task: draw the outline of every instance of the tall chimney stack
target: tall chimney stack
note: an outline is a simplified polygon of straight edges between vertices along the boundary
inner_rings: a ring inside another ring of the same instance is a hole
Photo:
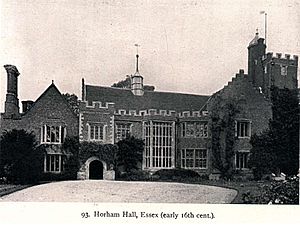
[[[12,65],[4,65],[4,67],[7,73],[7,91],[5,104],[5,108],[4,117],[9,118],[19,118],[20,114],[19,113],[19,108],[18,89],[18,77],[20,74],[17,69],[16,66]]]

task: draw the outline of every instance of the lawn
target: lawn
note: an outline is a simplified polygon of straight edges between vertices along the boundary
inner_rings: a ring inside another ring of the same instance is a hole
[[[235,204],[241,204],[243,203],[243,199],[242,198],[243,194],[249,191],[253,194],[256,195],[260,195],[262,190],[262,188],[264,185],[268,185],[272,182],[268,181],[231,181],[217,180],[219,181],[203,180],[205,181],[200,181],[199,184],[211,185],[214,186],[230,188],[234,189],[238,191],[238,193],[234,200],[230,203]]]
[[[10,194],[16,191],[18,191],[28,187],[32,185],[21,185],[5,184],[0,184],[0,197],[2,197],[2,196]]]
[[[231,203],[232,204],[244,204],[243,199],[243,194],[248,192],[250,191],[253,195],[257,196],[261,195],[263,187],[263,186],[272,184],[271,183],[271,181],[265,181],[267,180],[261,181],[235,181],[215,180],[200,180],[196,178],[194,179],[186,179],[180,180],[176,179],[176,181],[170,179],[162,181],[163,183],[164,181],[171,182],[179,182],[193,184],[197,184],[213,186],[235,189],[238,193],[237,195]]]

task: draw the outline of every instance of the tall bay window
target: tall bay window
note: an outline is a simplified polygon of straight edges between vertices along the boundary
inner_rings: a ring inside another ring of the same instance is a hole
[[[57,126],[44,125],[41,129],[41,143],[58,144],[64,143],[63,142],[66,136],[66,127],[62,126]]]
[[[174,155],[174,144],[173,142],[175,133],[174,130],[174,126],[175,126],[173,122],[159,122],[152,121],[144,123],[145,151],[144,157],[145,163],[145,168],[171,168],[175,165],[172,159]]]

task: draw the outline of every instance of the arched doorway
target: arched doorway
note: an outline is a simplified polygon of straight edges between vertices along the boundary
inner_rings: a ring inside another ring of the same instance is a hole
[[[103,179],[103,166],[102,162],[98,160],[93,160],[95,161],[90,162],[89,167],[89,179]]]

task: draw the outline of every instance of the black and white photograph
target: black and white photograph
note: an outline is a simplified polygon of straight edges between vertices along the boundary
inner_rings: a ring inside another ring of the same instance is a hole
[[[140,223],[167,224],[251,222],[259,224],[284,223],[289,212],[291,225],[299,223],[299,167],[300,95],[298,66],[300,51],[300,0],[136,0],[0,0],[0,224],[35,224],[39,223],[55,224],[59,221],[68,224]]]

